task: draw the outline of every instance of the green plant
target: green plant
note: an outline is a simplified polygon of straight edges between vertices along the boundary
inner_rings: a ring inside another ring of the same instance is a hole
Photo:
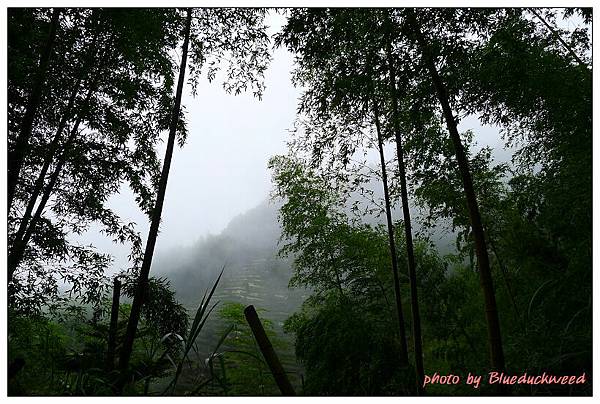
[[[210,290],[205,291],[204,295],[198,308],[191,326],[186,338],[182,341],[184,342],[183,351],[180,361],[177,363],[174,377],[168,385],[164,392],[170,391],[171,394],[173,394],[183,368],[185,362],[188,358],[189,353],[193,349],[197,351],[195,344],[197,338],[204,326],[208,318],[219,302],[217,302],[211,305],[211,300],[226,267],[223,267],[219,275]]]

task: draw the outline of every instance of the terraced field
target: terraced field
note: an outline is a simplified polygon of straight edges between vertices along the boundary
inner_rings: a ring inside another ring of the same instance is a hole
[[[302,368],[297,362],[294,353],[293,336],[284,333],[283,328],[284,321],[293,313],[298,310],[307,295],[307,291],[287,288],[291,272],[289,263],[273,256],[253,258],[246,264],[235,264],[227,266],[212,301],[219,304],[209,318],[197,340],[198,352],[191,357],[197,362],[196,366],[185,368],[177,389],[179,393],[194,390],[199,379],[206,378],[204,363],[206,358],[211,354],[229,323],[219,316],[219,309],[228,303],[239,303],[245,306],[254,305],[262,319],[269,319],[272,323],[273,329],[280,344],[275,347],[285,369],[289,374],[293,384],[300,388]],[[193,317],[202,297],[203,291],[210,287],[211,282],[203,282],[193,289],[200,291],[195,298],[188,297],[181,301],[190,309],[190,316]],[[214,385],[201,389],[203,394],[223,394],[223,389]],[[230,345],[226,341],[219,351],[237,348]],[[224,359],[228,367],[227,358],[227,354]],[[192,276],[189,281],[194,281]]]

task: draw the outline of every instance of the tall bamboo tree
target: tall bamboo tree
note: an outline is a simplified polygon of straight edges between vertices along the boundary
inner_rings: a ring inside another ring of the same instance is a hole
[[[151,224],[140,270],[134,299],[119,363],[120,369],[125,372],[129,364],[139,318],[146,296],[147,284],[158,233],[172,156],[177,134],[181,129],[182,123],[181,119],[182,109],[181,100],[186,72],[188,56],[190,60],[189,69],[192,92],[196,92],[197,84],[205,71],[209,81],[214,80],[219,69],[226,69],[223,85],[226,92],[237,94],[249,89],[260,99],[264,90],[263,75],[270,60],[269,47],[269,39],[265,32],[266,28],[264,21],[266,10],[262,9],[197,9],[187,8],[186,14],[181,57],[175,100],[170,114],[169,133],[163,166],[158,186],[155,204],[151,211]],[[185,139],[180,138],[178,143],[182,144]]]
[[[335,170],[346,171],[350,159],[356,151],[368,143],[364,127],[373,125],[372,110],[377,102],[375,92],[386,69],[386,60],[378,56],[382,43],[383,31],[377,20],[379,13],[372,10],[298,10],[293,13],[279,40],[287,44],[290,50],[298,53],[299,68],[296,73],[300,83],[308,87],[301,100],[300,112],[308,117],[309,128],[297,143],[301,148],[312,150],[313,163],[321,164],[330,157],[328,171],[333,171],[332,163],[335,159],[341,163]],[[391,259],[402,361],[408,363],[406,336],[395,244],[393,237],[393,229],[389,223]],[[389,194],[384,201],[386,211],[391,210]],[[319,26],[319,35],[315,35],[311,25]],[[349,182],[343,175],[338,175],[338,181]],[[414,263],[414,255],[409,261]],[[327,157],[325,152],[332,154]]]
[[[407,255],[408,273],[411,295],[411,307],[412,319],[413,341],[415,360],[415,366],[417,381],[417,392],[423,393],[423,388],[424,372],[422,346],[421,325],[417,285],[417,278],[416,265],[412,232],[411,217],[409,206],[407,183],[407,178],[404,154],[404,150],[399,118],[396,81],[396,68],[393,59],[391,42],[388,35],[386,35],[385,53],[386,52],[391,103],[391,113],[395,139],[399,172],[401,198]]]
[[[124,372],[128,367],[142,307],[147,292],[149,275],[161,218],[169,173],[174,149],[181,106],[181,101],[186,70],[192,17],[192,9],[188,8],[186,12],[186,16],[180,66],[175,97],[175,102],[172,110],[167,145],[155,205],[153,209],[152,218],[144,255],[137,282],[136,292],[133,301],[122,348],[120,354],[119,367]]]
[[[373,104],[374,121],[376,128],[378,149],[380,158],[382,183],[384,192],[384,198],[386,221],[389,242],[390,258],[394,279],[395,296],[400,296],[398,273],[399,274],[398,261],[391,208],[391,200],[389,192],[388,181],[384,151],[384,143],[379,114],[379,107],[376,101]],[[401,349],[406,358],[408,357],[405,332],[404,327],[400,327],[402,345]],[[396,299],[396,308],[398,313],[402,313],[402,305],[400,299]]]
[[[458,130],[456,121],[452,111],[446,87],[441,79],[435,64],[435,56],[426,38],[421,29],[416,13],[411,9],[406,9],[406,17],[409,23],[410,30],[419,47],[423,58],[423,62],[430,74],[430,78],[438,98],[453,146],[462,181],[475,243],[475,247],[482,291],[483,291],[485,311],[488,330],[491,366],[496,369],[503,370],[505,365],[499,319],[485,236],[467,157]]]

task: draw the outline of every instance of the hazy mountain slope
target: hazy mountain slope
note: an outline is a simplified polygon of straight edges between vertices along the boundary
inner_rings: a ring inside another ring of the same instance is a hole
[[[179,299],[184,303],[194,305],[201,297],[204,290],[212,285],[220,270],[225,266],[225,271],[220,291],[234,279],[257,276],[264,280],[276,295],[288,295],[294,302],[293,306],[299,307],[301,300],[299,292],[286,288],[292,273],[290,261],[277,257],[278,245],[281,229],[277,219],[280,203],[266,200],[257,206],[233,218],[225,229],[218,235],[204,236],[190,246],[177,248],[157,256],[153,270],[154,276],[167,276],[177,291]],[[435,230],[430,236],[440,253],[444,254],[453,250],[454,235],[440,228]],[[378,217],[366,216],[362,219],[371,225],[384,224],[384,215]],[[419,230],[418,210],[411,206],[411,211],[414,217],[413,230],[416,234]],[[379,183],[373,182],[367,185],[372,188],[376,199],[381,192]],[[402,218],[400,207],[396,206],[393,212],[395,221]],[[242,295],[238,293],[228,297],[236,297],[237,302]]]
[[[253,304],[271,312],[270,319],[280,322],[299,307],[302,301],[302,291],[287,288],[291,273],[290,261],[277,257],[280,229],[277,219],[278,206],[266,200],[254,208],[234,218],[221,234],[203,237],[191,246],[179,248],[157,257],[156,264],[152,274],[156,276],[165,276],[169,278],[178,295],[178,299],[187,305],[194,306],[199,302],[205,289],[211,286],[221,269],[226,268],[216,296],[219,300]]]

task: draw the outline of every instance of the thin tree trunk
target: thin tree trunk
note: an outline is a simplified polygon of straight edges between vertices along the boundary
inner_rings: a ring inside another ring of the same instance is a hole
[[[378,105],[374,101],[374,106],[375,124],[377,133],[380,161],[382,166],[381,170],[384,193],[386,218],[387,224],[389,243],[390,255],[394,280],[394,285],[396,305],[398,316],[399,328],[401,347],[401,361],[403,365],[408,365],[408,357],[407,344],[400,289],[399,278],[399,273],[392,217],[386,167],[383,146],[383,140],[380,125]]]
[[[403,147],[399,124],[399,120],[398,103],[396,89],[396,78],[394,65],[393,61],[390,41],[388,40],[386,47],[388,61],[390,88],[392,107],[392,118],[395,135],[401,190],[401,196],[404,224],[411,298],[412,325],[417,383],[417,393],[423,394],[424,367],[423,363],[422,344],[421,326],[418,297],[416,274],[416,264],[414,256],[414,249],[411,226],[411,218],[409,209],[405,166],[403,156]]]
[[[26,152],[29,146],[29,141],[36,113],[42,98],[42,89],[46,78],[46,74],[52,49],[56,35],[58,24],[60,9],[54,7],[51,19],[49,33],[41,53],[39,65],[32,91],[29,96],[25,112],[20,127],[19,133],[15,142],[14,149],[9,151],[8,155],[7,194],[7,208],[9,212],[10,210]]]
[[[118,322],[119,307],[119,303],[121,290],[121,282],[116,276],[114,279],[113,295],[110,319],[110,323],[108,335],[107,347],[106,362],[106,367],[108,371],[113,370],[114,366],[114,359],[116,347],[116,338]]]
[[[160,179],[158,192],[155,206],[153,210],[152,220],[150,228],[144,256],[130,314],[126,333],[123,346],[121,352],[119,364],[120,370],[125,373],[128,367],[139,320],[146,293],[150,269],[159,228],[174,146],[177,127],[180,112],[181,100],[187,62],[187,57],[191,26],[192,10],[188,7],[187,12],[184,43],[183,42],[180,68],[175,100],[175,104],[172,111],[169,131],[169,135],[162,172]]]
[[[501,271],[502,276],[516,316],[519,321],[523,320],[522,319],[520,312],[516,303],[516,300],[512,288],[510,284],[510,280],[508,276],[508,272],[499,254],[493,239],[488,232],[488,239],[491,249],[495,256],[499,267]]]
[[[63,167],[66,161],[68,152],[71,145],[78,133],[78,129],[85,114],[88,108],[90,99],[95,90],[100,74],[98,74],[91,88],[89,89],[81,111],[78,116],[71,130],[70,134],[63,147],[61,155],[57,160],[57,164],[44,191],[35,213],[21,239],[15,238],[12,248],[8,255],[8,282],[10,283],[15,272],[24,257],[25,250],[38,223],[49,199],[55,187]]]
[[[72,90],[65,110],[62,116],[52,141],[49,146],[48,151],[44,157],[42,168],[34,184],[34,188],[20,222],[18,230],[14,238],[14,242],[18,244],[23,238],[30,220],[34,208],[38,198],[44,186],[44,182],[50,166],[59,147],[60,141],[68,120],[72,114],[72,110],[76,100],[84,74],[89,68],[93,64],[95,53],[98,31],[97,29],[90,46],[84,67],[81,70],[78,78]]]
[[[25,233],[38,198],[44,187],[44,182],[48,171],[56,153],[62,133],[66,127],[67,121],[70,116],[72,107],[79,89],[80,81],[78,81],[71,94],[67,108],[62,117],[52,142],[49,147],[48,153],[46,154],[42,168],[34,184],[34,188],[29,200],[22,218],[17,232],[14,238],[13,245],[18,243],[22,240]]]
[[[484,297],[484,302],[489,342],[491,367],[497,370],[504,370],[505,366],[499,320],[493,283],[483,227],[470,172],[469,164],[450,105],[446,88],[440,77],[434,62],[433,56],[417,22],[416,17],[413,12],[409,11],[409,15],[414,33],[423,55],[424,61],[429,72],[439,100],[454,149],[468,207],[469,216],[474,237],[480,278],[480,282]]]
[[[575,52],[572,47],[567,44],[562,38],[555,28],[550,25],[534,8],[527,8],[532,13],[548,28],[551,33],[567,51],[575,60],[582,67],[589,71],[589,67],[583,62]]]

